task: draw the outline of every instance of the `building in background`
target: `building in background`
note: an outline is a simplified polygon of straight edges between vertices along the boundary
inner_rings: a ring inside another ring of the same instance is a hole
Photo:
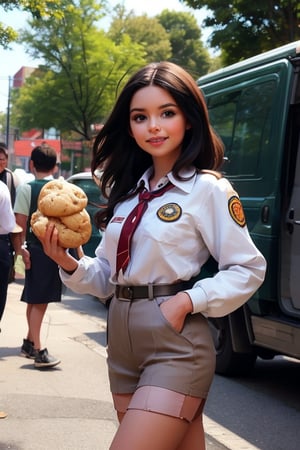
[[[17,88],[22,87],[27,77],[28,78],[36,69],[37,68],[23,66],[23,67],[20,68],[13,77],[12,83],[12,87],[15,88]]]
[[[29,172],[29,162],[32,149],[43,142],[45,142],[56,150],[58,157],[60,174],[67,177],[76,172],[87,170],[90,168],[90,143],[81,139],[67,140],[61,140],[60,131],[54,128],[47,130],[34,128],[19,134],[19,130],[10,123],[10,108],[11,90],[21,88],[25,83],[27,78],[35,73],[36,68],[23,66],[15,74],[10,81],[9,86],[9,95],[6,126],[6,133],[1,135],[0,129],[0,141],[6,142],[9,150],[9,156],[8,163],[10,169]],[[98,126],[102,127],[102,124],[95,124],[94,134],[98,131]]]
[[[47,143],[48,145],[56,150],[58,164],[60,164],[61,158],[61,141],[54,139],[22,139],[14,141],[14,149],[15,167],[21,168],[28,172],[29,172],[29,162],[32,150],[37,146],[41,145],[43,143]]]

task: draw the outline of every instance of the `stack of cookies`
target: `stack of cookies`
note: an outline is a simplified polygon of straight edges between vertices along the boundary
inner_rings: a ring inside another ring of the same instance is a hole
[[[31,226],[33,231],[38,238],[43,238],[49,222],[54,223],[58,231],[58,236],[59,244],[65,248],[76,248],[86,243],[90,239],[92,228],[89,215],[85,208],[88,201],[87,197],[83,190],[77,186],[64,180],[52,180],[45,184],[40,192],[38,200],[38,209],[32,214],[31,221]]]

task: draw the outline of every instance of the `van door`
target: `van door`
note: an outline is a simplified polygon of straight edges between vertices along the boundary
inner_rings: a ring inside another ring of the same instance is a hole
[[[241,197],[247,221],[248,228],[254,241],[266,258],[268,264],[265,282],[248,304],[254,313],[259,314],[267,313],[272,301],[277,303],[280,296],[278,273],[280,262],[280,217],[282,205],[281,190],[281,175],[291,91],[289,87],[293,78],[293,66],[286,58],[263,66],[254,67],[243,72],[215,80],[202,86],[200,78],[200,86],[206,97],[211,121],[213,126],[222,139],[225,145],[225,157],[226,161],[223,168],[224,175],[229,179]]]
[[[280,303],[283,311],[290,316],[300,317],[300,82],[298,82],[298,89],[294,90],[298,93],[299,97],[291,107],[290,120],[290,126],[288,132],[288,140],[287,145],[289,149],[289,155],[287,169],[287,182],[285,188],[285,196],[288,206],[285,213],[282,232],[282,261],[281,278],[282,294]]]

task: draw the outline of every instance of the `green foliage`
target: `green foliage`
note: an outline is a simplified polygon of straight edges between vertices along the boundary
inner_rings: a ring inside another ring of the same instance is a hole
[[[60,7],[64,13],[59,20],[53,15],[48,15],[41,18],[35,17],[30,20],[31,29],[22,31],[19,39],[26,47],[27,53],[34,59],[39,59],[44,62],[26,81],[22,88],[13,90],[12,96],[11,124],[21,132],[33,128],[48,129],[55,126],[64,136],[71,134],[86,140],[91,139],[92,131],[90,125],[103,122],[111,109],[119,90],[131,74],[147,62],[161,60],[171,60],[185,67],[196,78],[208,71],[212,64],[216,64],[216,59],[212,61],[201,41],[201,32],[194,17],[188,13],[178,13],[165,10],[158,17],[150,18],[145,15],[136,16],[131,12],[127,13],[123,7],[118,6],[115,10],[115,15],[108,34],[99,28],[99,21],[105,14],[106,2],[97,0],[60,0]]]
[[[0,21],[0,46],[1,46],[5,49],[7,49],[12,41],[16,40],[18,35],[17,33],[12,27],[6,26],[2,23]]]
[[[210,65],[210,57],[207,49],[205,49],[201,40],[201,31],[195,18],[191,13],[164,10],[161,14],[157,16],[157,19],[167,32],[171,44],[172,52],[171,61],[182,66],[197,78],[207,73]]]
[[[13,103],[13,117],[21,130],[36,128],[46,128],[54,127],[64,131],[74,131],[85,139],[91,139],[91,125],[103,121],[115,100],[117,87],[120,82],[129,73],[144,64],[144,51],[141,45],[133,43],[125,34],[117,45],[102,30],[98,30],[96,24],[102,14],[101,6],[93,0],[81,0],[80,5],[65,13],[64,17],[59,22],[54,18],[49,18],[46,22],[34,18],[31,22],[32,31],[24,31],[21,35],[22,41],[28,45],[28,53],[35,57],[45,60],[45,65],[34,72],[21,89]],[[76,1],[68,2],[74,5]]]
[[[2,112],[0,112],[0,135],[3,135],[6,129],[6,114]],[[1,137],[0,140],[1,141],[2,141]]]
[[[137,16],[132,12],[126,14],[124,8],[117,8],[117,14],[110,25],[109,35],[114,42],[119,42],[124,34],[129,36],[132,41],[138,43],[143,46],[145,53],[145,58],[147,62],[166,60],[171,57],[171,46],[168,34],[164,28],[156,18],[151,18],[146,15]]]
[[[298,0],[233,0],[229,3],[224,0],[179,0],[183,3],[195,9],[208,8],[207,16],[203,23],[204,26],[212,27],[213,31],[211,35],[210,42],[211,46],[217,49],[221,49],[223,62],[227,64],[233,63],[282,45],[300,39],[300,29],[299,25],[300,17],[300,5]]]
[[[9,1],[5,0],[1,0],[0,7],[5,11],[11,11],[15,9],[26,11],[30,13],[34,17],[39,19],[43,18],[44,19],[51,17],[55,17],[57,19],[62,19],[64,12],[62,6],[62,2],[59,0],[15,0]],[[10,43],[11,43],[17,39],[18,35],[17,31],[11,27],[7,26],[0,22],[0,44],[4,49],[8,48]],[[64,5],[64,7],[68,8],[68,5]]]
[[[63,16],[62,2],[57,0],[21,0],[14,3],[18,3],[23,10],[31,13],[33,17],[38,19],[52,17],[59,19]],[[64,4],[63,7],[65,8],[68,6]]]
[[[170,60],[184,67],[197,78],[201,75],[207,73],[209,69],[211,61],[208,51],[204,46],[201,40],[201,31],[194,16],[189,13],[165,10],[159,15],[153,18],[146,15],[136,16],[132,11],[126,12],[125,8],[118,5],[115,9],[115,16],[111,24],[109,32],[109,36],[116,42],[125,34],[129,36],[133,42],[139,42],[144,48],[146,55],[146,61],[150,62],[162,60]]]

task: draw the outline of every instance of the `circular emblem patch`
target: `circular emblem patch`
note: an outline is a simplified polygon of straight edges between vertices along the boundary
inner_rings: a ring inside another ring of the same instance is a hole
[[[246,223],[246,221],[243,208],[240,200],[237,196],[233,196],[228,200],[228,204],[229,212],[230,214],[233,219],[239,226],[244,227]]]
[[[157,210],[157,215],[160,220],[167,222],[173,222],[179,219],[182,213],[181,207],[178,204],[174,203],[169,203],[165,205],[164,205]]]

